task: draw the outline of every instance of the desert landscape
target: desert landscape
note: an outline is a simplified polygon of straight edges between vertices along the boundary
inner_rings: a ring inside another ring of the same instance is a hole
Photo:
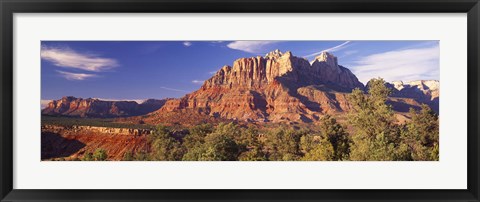
[[[118,100],[76,96],[72,93],[45,102],[42,108],[41,157],[43,161],[281,161],[439,161],[439,80],[430,78],[414,80],[386,80],[382,74],[373,72],[374,76],[363,82],[333,53],[339,48],[317,52],[312,58],[297,56],[292,52],[275,49],[263,55],[249,53],[250,57],[239,57],[211,72],[207,79],[193,82],[200,85],[190,92],[158,85],[157,89],[177,91],[179,96],[138,100]],[[54,67],[76,67],[93,73],[67,73],[63,70],[56,72],[67,80],[84,81],[89,78],[105,79],[95,73],[105,61],[90,55],[76,63],[66,63],[64,53],[72,54],[72,50],[46,48],[42,49],[42,61]],[[175,79],[181,81],[183,74],[179,72]],[[183,41],[184,48],[192,47]],[[128,93],[127,89],[117,88],[123,92]],[[85,63],[94,63],[89,66]],[[131,80],[126,83],[138,81]]]

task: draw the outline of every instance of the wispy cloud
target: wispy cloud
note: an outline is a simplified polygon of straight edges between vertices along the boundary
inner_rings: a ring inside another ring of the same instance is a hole
[[[214,75],[217,71],[210,71],[209,73],[210,75]]]
[[[338,51],[347,47],[347,46],[350,42],[351,41],[347,41],[343,43],[336,46],[325,49],[308,55],[303,56],[306,57],[310,57],[318,55],[323,52],[333,52]]]
[[[342,57],[344,57],[355,54],[359,52],[358,50],[346,50],[348,51],[344,51]]]
[[[187,93],[190,92],[185,90],[172,88],[162,86],[163,87],[159,87],[162,89],[172,91],[181,92],[185,92]]]
[[[190,42],[186,41],[182,43],[184,44],[183,45],[187,47],[189,47],[193,44]]]
[[[224,41],[210,41],[208,44],[211,46],[225,47],[225,46],[224,43],[223,45]]]
[[[44,46],[41,50],[41,58],[51,62],[55,65],[60,67],[80,69],[86,71],[99,72],[116,67],[118,63],[115,59],[107,58],[100,57],[96,55],[81,53],[79,53],[69,48],[60,48],[48,47]]]
[[[439,45],[434,45],[436,46],[398,50],[375,54],[364,57],[359,60],[354,62],[351,68],[352,72],[356,74],[360,81],[364,83],[368,82],[372,78],[381,77],[388,81],[395,81],[397,80],[408,81],[424,79],[439,79]]]
[[[61,76],[68,80],[84,80],[89,78],[98,77],[98,75],[94,74],[76,73],[69,72],[57,70],[57,71],[60,75]]]
[[[205,82],[202,80],[192,80],[192,83],[197,84],[202,84]]]
[[[274,44],[279,42],[277,41],[235,41],[228,44],[227,43],[227,47],[232,49],[244,51],[245,52],[258,54],[259,53],[264,52],[264,48],[269,45]]]

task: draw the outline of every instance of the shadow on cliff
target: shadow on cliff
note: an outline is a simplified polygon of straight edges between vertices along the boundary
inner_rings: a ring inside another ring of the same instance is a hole
[[[314,102],[310,100],[306,97],[298,93],[297,90],[302,87],[308,86],[309,84],[310,83],[304,81],[300,82],[293,80],[292,80],[287,76],[291,73],[287,73],[285,77],[280,77],[276,79],[287,89],[287,92],[290,96],[298,98],[301,103],[311,111],[318,112],[322,112],[322,109],[319,103]],[[304,117],[301,119],[305,122],[312,122],[312,120],[308,118]]]
[[[402,102],[390,100],[387,100],[387,104],[392,106],[392,108],[394,111],[408,113],[411,107],[412,108],[416,110],[418,110],[422,109],[418,106],[417,106]]]
[[[48,132],[42,132],[41,139],[41,159],[43,160],[53,158],[57,158],[66,157],[70,156],[86,146],[85,144],[77,140],[67,139],[56,133]]]

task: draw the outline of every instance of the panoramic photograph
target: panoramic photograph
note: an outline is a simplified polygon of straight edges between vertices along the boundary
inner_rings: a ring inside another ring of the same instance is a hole
[[[256,41],[42,41],[40,53],[41,65],[41,161],[439,161],[439,114],[440,71],[439,62],[440,48],[438,40],[404,41]]]

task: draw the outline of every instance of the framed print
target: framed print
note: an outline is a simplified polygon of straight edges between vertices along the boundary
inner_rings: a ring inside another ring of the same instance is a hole
[[[152,200],[159,201],[274,201],[335,200],[346,201],[367,200],[416,201],[423,200],[478,201],[478,77],[478,1],[349,1],[330,2],[324,1],[175,1],[39,1],[2,1],[1,108],[1,201],[67,201],[74,200],[97,201],[117,200],[132,201]]]

